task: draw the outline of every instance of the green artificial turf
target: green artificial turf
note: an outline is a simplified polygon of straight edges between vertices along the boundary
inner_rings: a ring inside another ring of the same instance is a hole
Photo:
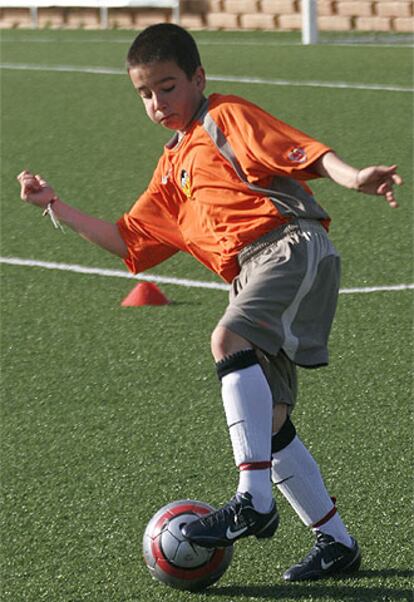
[[[412,290],[342,294],[332,335],[330,367],[315,371],[300,371],[300,389],[294,424],[320,464],[330,492],[337,496],[340,513],[361,545],[363,566],[357,577],[304,584],[284,584],[280,574],[309,550],[313,540],[284,500],[277,496],[283,522],[271,542],[243,541],[237,544],[232,565],[217,585],[199,594],[175,591],[153,581],[142,561],[141,540],[147,522],[159,507],[174,499],[193,498],[219,505],[232,497],[237,480],[209,345],[210,334],[226,305],[225,291],[160,285],[172,303],[162,307],[121,308],[121,301],[135,285],[134,281],[3,264],[1,321],[2,387],[1,432],[1,599],[7,602],[78,602],[239,601],[388,602],[412,600],[413,532],[412,427]],[[144,188],[169,133],[149,123],[125,76],[4,69],[2,75],[2,196],[1,200],[2,256],[121,269],[120,262],[67,232],[61,235],[34,209],[19,202],[15,176],[25,166],[47,176],[64,199],[99,217],[115,221]],[[331,234],[343,257],[343,287],[402,285],[412,282],[412,94],[406,92],[278,86],[211,81],[208,90],[242,94],[279,116],[331,145],[354,164],[398,163],[406,184],[398,192],[401,208],[392,212],[381,199],[367,198],[321,180],[312,185],[333,219]],[[312,49],[289,45],[290,36],[196,33],[209,73],[275,79],[364,82],[412,87],[410,48],[321,45]],[[2,63],[122,67],[131,34],[127,32],[37,32],[9,31],[2,33]],[[181,253],[153,270],[154,274],[213,281],[218,278]]]

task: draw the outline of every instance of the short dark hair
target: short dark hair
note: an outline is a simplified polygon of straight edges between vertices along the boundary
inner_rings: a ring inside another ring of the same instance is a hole
[[[128,52],[127,59],[127,68],[130,69],[137,66],[154,62],[169,61],[174,61],[186,74],[190,80],[201,63],[200,55],[194,39],[186,30],[179,26],[174,24],[161,23],[150,26],[141,32],[135,39]]]

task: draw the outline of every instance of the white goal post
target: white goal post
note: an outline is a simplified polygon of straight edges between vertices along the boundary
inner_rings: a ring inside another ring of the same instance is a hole
[[[301,4],[302,8],[302,42],[304,45],[315,44],[318,42],[317,12],[317,0],[302,0]]]

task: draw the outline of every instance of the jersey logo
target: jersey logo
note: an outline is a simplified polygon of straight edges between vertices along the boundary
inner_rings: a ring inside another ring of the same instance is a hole
[[[294,147],[289,151],[288,155],[288,159],[293,162],[298,163],[302,163],[306,161],[307,157],[305,149],[301,147]]]
[[[161,181],[163,185],[166,185],[168,182],[171,175],[172,171],[171,167],[170,167],[167,172],[166,174],[162,175],[162,177]]]
[[[192,190],[190,177],[187,171],[183,169],[181,172],[180,180],[180,184],[183,191],[187,198],[190,199],[192,198]]]

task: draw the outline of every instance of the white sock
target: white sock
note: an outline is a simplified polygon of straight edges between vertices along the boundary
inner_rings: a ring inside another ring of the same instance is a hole
[[[235,461],[240,470],[240,477],[238,491],[243,493],[248,492],[252,495],[254,507],[259,512],[268,512],[272,504],[272,487],[270,471],[272,420],[272,395],[267,381],[259,364],[255,364],[248,367],[231,372],[222,377],[222,397],[234,455]]]
[[[311,454],[303,444],[297,435],[286,447],[272,455],[272,480],[296,512],[306,526],[330,535],[336,540],[348,547],[352,547],[352,541],[346,528],[336,510],[335,505],[328,493],[325,486],[318,466]]]
[[[273,501],[272,492],[272,483],[269,468],[262,470],[240,470],[239,477],[239,481],[237,490],[242,493],[249,492],[252,496],[252,501],[255,509],[259,512],[265,513],[269,512]]]

